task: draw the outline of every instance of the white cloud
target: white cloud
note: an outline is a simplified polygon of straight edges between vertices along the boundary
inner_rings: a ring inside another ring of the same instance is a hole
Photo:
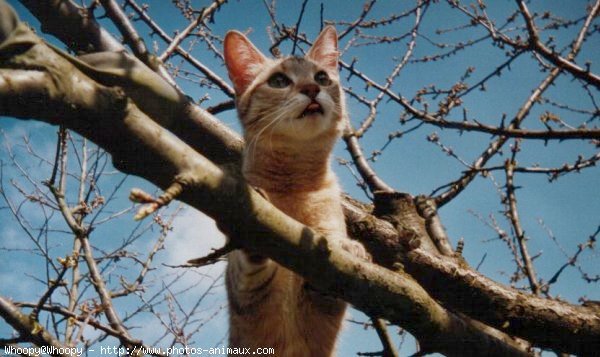
[[[228,327],[226,309],[218,309],[226,303],[225,293],[222,279],[216,282],[217,288],[213,287],[208,295],[204,295],[216,278],[220,276],[225,267],[224,262],[200,268],[187,269],[170,267],[184,264],[189,260],[207,255],[215,248],[221,248],[225,243],[225,237],[218,229],[214,221],[200,212],[191,208],[187,208],[172,223],[173,230],[166,239],[164,253],[156,272],[157,276],[173,278],[175,274],[183,274],[175,285],[169,289],[174,292],[181,291],[193,286],[193,289],[177,296],[178,303],[189,313],[200,297],[203,299],[200,307],[194,315],[194,321],[186,330],[187,334],[200,323],[207,322],[194,337],[191,346],[206,348],[211,347],[225,335]],[[144,327],[156,324],[156,317],[149,315],[137,317],[136,324],[142,327],[131,332],[138,338],[142,338],[146,343],[153,343],[164,332],[162,328],[155,328],[151,329]],[[158,310],[164,319],[168,319],[166,306],[162,305]],[[161,341],[158,345],[164,347],[171,341],[171,336]],[[214,312],[219,312],[217,316],[208,321]]]
[[[225,237],[218,229],[212,219],[194,209],[188,208],[175,219],[172,226],[173,230],[166,239],[164,254],[156,272],[158,276],[171,276],[175,274],[184,274],[178,280],[177,287],[184,287],[195,286],[194,290],[200,295],[217,279],[221,276],[225,268],[224,262],[214,264],[199,268],[172,268],[178,266],[186,264],[188,260],[208,255],[214,249],[222,247],[225,243]],[[223,284],[221,280],[217,285]],[[222,301],[226,300],[223,295]]]
[[[0,247],[7,249],[25,249],[30,248],[29,241],[24,235],[24,234],[10,226],[5,226],[0,232]]]
[[[173,224],[173,231],[166,243],[167,257],[165,263],[175,265],[184,264],[187,260],[204,256],[210,253],[213,249],[222,247],[225,243],[225,236],[217,228],[214,220],[203,214],[193,209],[186,209],[183,214],[176,218]]]
[[[20,274],[15,274],[15,271],[26,271],[27,265],[23,263],[13,262],[11,264],[12,269],[0,271],[0,282],[2,282],[2,286],[0,289],[0,294],[15,300],[30,300],[40,293],[40,284],[33,281],[33,279],[26,277]]]

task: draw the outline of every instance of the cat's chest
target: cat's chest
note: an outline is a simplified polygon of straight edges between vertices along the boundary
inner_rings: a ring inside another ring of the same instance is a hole
[[[345,224],[340,202],[340,193],[337,185],[330,187],[325,187],[317,191],[297,193],[279,193],[267,192],[268,197],[272,204],[291,217],[302,223],[311,227],[324,234],[341,234],[345,235]]]

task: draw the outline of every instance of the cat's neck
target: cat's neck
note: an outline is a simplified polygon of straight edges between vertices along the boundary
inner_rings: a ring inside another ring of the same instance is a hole
[[[317,191],[328,185],[331,181],[335,179],[330,167],[330,155],[337,136],[332,134],[328,134],[306,143],[292,142],[275,138],[267,138],[252,145],[249,145],[244,154],[243,172],[246,179],[251,185],[261,188],[269,192],[290,193],[296,192]]]

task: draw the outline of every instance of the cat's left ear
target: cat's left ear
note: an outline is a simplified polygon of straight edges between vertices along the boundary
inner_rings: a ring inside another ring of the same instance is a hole
[[[334,27],[328,24],[322,31],[307,54],[306,57],[318,63],[333,72],[337,72],[339,51],[338,53],[338,40],[337,33]]]

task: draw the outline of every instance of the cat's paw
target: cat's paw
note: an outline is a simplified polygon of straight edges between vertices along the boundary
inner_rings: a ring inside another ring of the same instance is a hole
[[[341,245],[341,248],[348,252],[354,256],[362,260],[371,261],[372,259],[371,255],[367,252],[364,246],[359,242],[354,240],[348,239],[344,239],[340,241]]]

